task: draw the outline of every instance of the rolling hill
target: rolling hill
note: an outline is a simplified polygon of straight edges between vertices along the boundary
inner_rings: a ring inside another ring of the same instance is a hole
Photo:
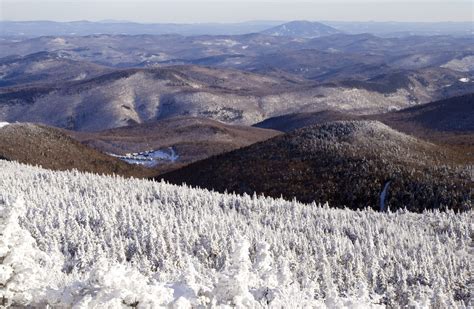
[[[111,157],[88,147],[80,143],[69,137],[57,129],[40,125],[28,123],[10,124],[0,127],[0,158],[6,160],[19,162],[32,165],[39,165],[45,168],[55,170],[69,170],[74,169],[101,174],[116,174],[127,176],[143,177],[151,174],[141,167],[130,165],[116,158]]]
[[[16,40],[6,38],[0,41],[0,76],[0,121],[17,122],[35,122],[78,131],[97,131],[178,116],[204,117],[232,124],[252,125],[268,118],[287,114],[317,112],[328,110],[357,114],[376,114],[473,92],[474,86],[472,75],[473,55],[472,40],[464,37],[437,36],[427,37],[382,38],[367,34],[352,35],[340,34],[315,38],[297,38],[253,33],[241,35],[203,35],[186,37],[178,35],[118,35],[102,34],[83,36],[55,36]]]
[[[299,112],[315,112],[330,109],[359,114],[375,114],[431,101],[448,96],[469,92],[474,87],[474,83],[464,83],[459,81],[461,74],[455,72],[450,75],[445,72],[439,72],[428,79],[422,79],[420,74],[407,76],[403,75],[380,81],[360,82],[350,81],[334,83],[321,83],[306,80],[288,79],[286,75],[250,73],[238,70],[184,65],[159,68],[149,68],[117,69],[109,73],[83,80],[49,84],[41,83],[8,87],[0,87],[0,121],[15,122],[36,122],[77,131],[96,131],[180,116],[204,117],[231,124],[252,125],[270,117]],[[452,82],[449,87],[441,88],[440,83]]]
[[[393,124],[399,123],[400,127],[410,123],[414,125],[435,131],[441,132],[474,133],[474,93],[446,99],[404,109],[399,111],[373,116],[372,117],[386,121]]]
[[[200,116],[237,124],[255,123],[262,118],[265,112],[257,100],[263,96],[277,95],[289,87],[289,83],[277,78],[233,70],[211,69],[194,66],[179,66],[175,67],[148,69],[124,69],[89,79],[60,85],[43,85],[8,87],[0,88],[0,119],[4,121],[39,122],[58,127],[82,131],[96,131],[177,116]]]
[[[364,61],[383,58],[385,63],[395,69],[416,69],[442,66],[468,73],[473,66],[474,56],[473,39],[468,36],[459,37],[447,36],[411,36],[403,38],[383,38],[368,34],[351,35],[342,33],[314,38],[299,38],[284,36],[275,36],[258,33],[240,35],[204,35],[187,37],[178,35],[116,35],[100,34],[84,36],[48,36],[18,40],[3,39],[0,43],[0,57],[16,55],[23,56],[40,52],[60,52],[71,60],[92,62],[98,64],[123,68],[144,65],[165,65],[169,63],[220,65],[225,68],[238,68],[256,58],[274,55],[277,51],[284,53],[305,50],[314,50],[331,53],[333,58],[356,56]],[[315,69],[321,62],[319,62],[314,64]]]
[[[255,125],[257,127],[277,130],[287,132],[308,126],[336,120],[378,120],[401,132],[434,142],[454,146],[459,145],[474,146],[474,93],[463,95],[406,108],[398,111],[372,115],[357,115],[330,110],[326,111],[310,113],[299,113],[280,116],[267,119]],[[472,154],[473,149],[469,150]]]
[[[393,209],[406,207],[413,211],[445,207],[460,210],[471,209],[470,179],[467,170],[465,155],[434,144],[423,141],[396,131],[378,121],[337,121],[308,127],[238,150],[192,164],[184,168],[158,177],[177,184],[183,183],[215,190],[251,194],[255,192],[275,197],[294,198],[304,202],[328,202],[334,206],[358,209],[368,206],[379,210],[381,193],[385,185],[389,183],[386,204]]]
[[[78,61],[70,59],[68,52],[40,52],[24,56],[11,56],[0,59],[0,87],[12,86],[24,84],[37,83],[53,83],[62,82],[62,83],[87,79],[107,73],[112,70],[104,66],[86,61]]]
[[[342,112],[330,110],[323,110],[325,111],[306,113],[300,113],[281,115],[283,116],[272,117],[265,120],[254,125],[256,127],[276,130],[284,132],[290,132],[294,130],[327,122],[342,120],[354,120],[359,118],[358,116]]]
[[[243,126],[227,125],[223,123],[204,118],[178,117],[153,122],[96,132],[86,132],[64,131],[70,136],[86,145],[104,152],[122,156],[122,158],[132,161],[137,157],[143,157],[143,155],[131,155],[135,153],[142,153],[146,151],[164,154],[155,160],[135,161],[135,163],[149,164],[155,170],[166,171],[203,159],[262,141],[281,134],[277,131]]]

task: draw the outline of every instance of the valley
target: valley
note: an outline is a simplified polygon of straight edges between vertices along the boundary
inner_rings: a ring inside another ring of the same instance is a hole
[[[350,34],[317,22],[294,21],[271,27],[258,33],[213,35],[147,34],[124,35],[106,34],[32,37],[21,40],[6,39],[0,43],[5,54],[0,60],[0,120],[12,123],[19,122],[37,123],[62,129],[62,133],[112,159],[131,164],[130,172],[110,168],[104,169],[128,176],[165,178],[177,182],[187,182],[221,191],[256,192],[308,201],[328,199],[330,191],[345,183],[354,181],[349,171],[343,179],[335,178],[336,187],[320,189],[323,195],[307,195],[305,191],[314,189],[312,183],[321,176],[313,164],[328,164],[328,170],[335,168],[327,162],[332,155],[347,157],[346,145],[335,153],[304,154],[298,163],[289,163],[300,156],[283,146],[265,148],[265,141],[287,133],[279,139],[290,138],[292,130],[339,121],[380,121],[393,137],[400,132],[419,139],[409,149],[408,157],[419,156],[417,148],[437,147],[441,154],[449,152],[450,159],[425,154],[428,166],[434,159],[437,165],[467,166],[473,162],[472,124],[474,83],[472,37],[447,35],[383,37],[372,34]],[[360,201],[368,201],[372,208],[377,208],[376,195],[385,181],[394,177],[394,169],[375,176],[368,170],[362,177],[368,181],[360,187],[372,196],[330,201],[341,206],[366,207]],[[258,180],[258,188],[239,178],[232,182],[233,175],[247,174],[241,168],[248,165],[251,179],[257,180],[259,176],[252,164],[281,152],[286,153],[281,162],[265,167],[270,178]],[[226,153],[237,153],[258,142],[250,158],[243,155],[227,157]],[[279,171],[286,173],[291,164],[297,164],[300,176],[279,175]],[[226,162],[225,166],[211,165],[198,172],[195,168],[213,160]],[[362,147],[357,155],[371,164],[374,158],[367,159]],[[417,178],[415,184],[433,188],[434,182],[425,183]],[[374,139],[374,145],[363,145],[368,149],[381,146]],[[415,168],[416,173],[424,173],[423,164]],[[179,176],[160,176],[174,170]],[[24,159],[20,162],[36,164],[34,159]],[[206,177],[219,183],[219,188],[207,181]],[[223,180],[211,173],[208,168],[221,175]],[[200,182],[190,179],[191,175],[199,178]],[[282,184],[273,186],[274,179]],[[389,159],[378,157],[381,162]],[[332,173],[324,177],[334,178]]]
[[[472,265],[470,258],[474,153],[474,41],[471,22],[368,22],[285,20],[189,24],[106,21],[0,21],[0,308],[241,308],[465,308],[469,306]],[[81,3],[84,7],[99,5],[99,1]]]
[[[163,120],[95,132],[83,132],[64,130],[64,133],[86,145],[105,153],[113,154],[129,162],[140,163],[153,167],[156,173],[172,170],[187,164],[259,142],[281,134],[279,131],[242,126],[224,124],[220,122],[206,118],[186,117],[177,117]]]

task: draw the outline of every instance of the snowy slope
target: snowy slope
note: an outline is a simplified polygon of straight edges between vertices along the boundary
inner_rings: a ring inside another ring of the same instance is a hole
[[[276,26],[261,32],[261,33],[273,36],[285,36],[301,38],[316,38],[336,34],[341,33],[341,31],[326,25],[318,22],[300,21],[293,21],[280,25]]]
[[[253,308],[279,307],[350,308],[368,308],[372,305],[402,306],[415,304],[440,308],[466,307],[469,297],[468,283],[471,270],[468,248],[472,231],[470,220],[472,213],[430,212],[419,214],[402,212],[394,213],[358,212],[268,198],[220,194],[203,190],[141,180],[83,174],[75,171],[55,172],[11,162],[0,161],[0,230],[2,237],[0,241],[0,294],[8,302],[20,305],[89,308],[114,308],[127,307],[156,308],[162,306],[172,306],[176,308],[235,306]]]

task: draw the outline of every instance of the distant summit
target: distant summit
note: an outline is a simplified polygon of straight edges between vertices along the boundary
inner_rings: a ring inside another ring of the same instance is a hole
[[[275,36],[286,36],[304,38],[312,38],[321,37],[340,33],[342,32],[334,28],[318,22],[300,21],[293,21],[262,31],[263,35],[264,34]]]

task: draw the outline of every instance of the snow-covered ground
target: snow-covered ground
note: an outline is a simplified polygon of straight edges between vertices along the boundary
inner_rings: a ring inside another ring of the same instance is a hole
[[[453,59],[446,63],[441,66],[442,67],[462,72],[469,72],[473,70],[474,70],[474,55],[470,55],[459,59]]]
[[[238,45],[240,45],[240,43],[234,40],[226,39],[214,39],[216,40],[208,41],[197,41],[197,43],[204,45],[214,45],[221,46],[232,47]]]
[[[177,161],[179,157],[171,146],[168,149],[152,150],[142,152],[126,154],[127,155],[108,154],[118,158],[130,164],[143,165],[147,167],[153,167],[157,165],[162,161],[175,162]]]
[[[181,308],[366,308],[387,306],[393,308],[466,308],[470,297],[469,284],[472,270],[469,253],[472,233],[472,213],[434,212],[419,214],[405,212],[387,213],[334,209],[316,204],[307,205],[283,200],[253,196],[224,194],[143,180],[86,174],[75,171],[55,172],[11,162],[0,161],[0,294],[6,305],[63,308],[119,308],[123,307],[154,308],[164,307]]]
[[[11,123],[5,122],[1,122],[0,120],[0,128],[1,128],[10,124]]]

